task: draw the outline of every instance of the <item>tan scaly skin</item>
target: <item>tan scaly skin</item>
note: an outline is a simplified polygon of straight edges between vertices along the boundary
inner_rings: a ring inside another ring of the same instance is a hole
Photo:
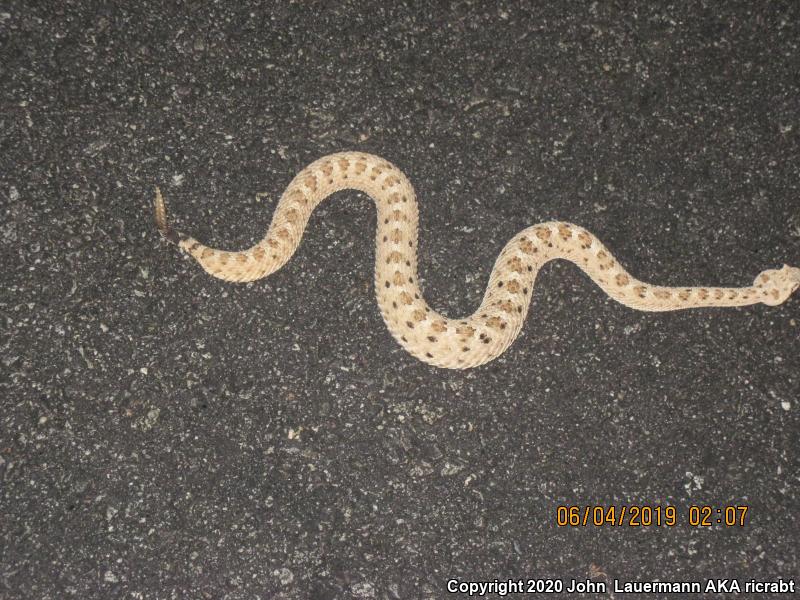
[[[562,222],[544,222],[521,231],[506,244],[496,261],[482,302],[475,314],[459,319],[449,319],[429,308],[417,283],[418,210],[414,190],[405,175],[394,165],[377,156],[353,151],[329,155],[312,163],[294,178],[280,199],[265,237],[253,247],[236,253],[213,249],[168,228],[165,203],[158,188],[155,199],[155,220],[163,236],[189,254],[211,275],[229,281],[249,282],[269,275],[283,266],[297,249],[312,211],[321,201],[338,190],[352,188],[372,196],[377,208],[375,287],[380,311],[393,337],[413,356],[438,367],[461,369],[482,365],[503,353],[517,336],[526,316],[538,270],[549,260],[560,258],[575,263],[612,298],[631,308],[646,311],[666,311],[702,307],[741,306],[762,303],[775,306],[785,301],[800,285],[800,269],[791,267],[763,271],[750,287],[732,288],[706,287],[660,287],[637,280],[624,269],[596,237],[579,226]]]

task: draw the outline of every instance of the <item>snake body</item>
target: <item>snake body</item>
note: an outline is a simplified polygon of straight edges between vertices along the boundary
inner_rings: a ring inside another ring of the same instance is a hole
[[[661,287],[642,282],[627,272],[595,235],[576,225],[564,222],[547,222],[528,227],[513,237],[501,251],[495,263],[482,302],[471,316],[450,320],[429,307],[422,295],[417,276],[418,210],[415,193],[409,180],[396,166],[377,156],[353,151],[328,155],[307,166],[293,179],[280,198],[265,238],[247,250],[231,252],[210,248],[191,237],[170,230],[163,196],[156,189],[155,216],[160,232],[196,260],[209,274],[227,281],[246,282],[265,277],[282,267],[297,249],[313,209],[333,192],[348,188],[364,192],[374,200],[377,208],[375,265],[375,291],[382,316],[393,337],[414,357],[438,367],[462,369],[481,365],[501,355],[516,338],[527,314],[537,274],[544,263],[559,258],[573,262],[612,298],[629,307],[645,311],[667,311],[699,307],[741,306],[761,303],[774,306],[785,301],[800,285],[800,269],[786,266],[761,272],[750,287],[733,288],[711,287]]]

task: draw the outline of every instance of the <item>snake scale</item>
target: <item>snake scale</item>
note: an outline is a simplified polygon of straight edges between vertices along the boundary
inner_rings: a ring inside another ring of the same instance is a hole
[[[391,334],[410,354],[437,367],[464,369],[484,364],[502,354],[519,334],[527,313],[538,270],[552,258],[572,261],[613,299],[629,307],[644,311],[667,311],[700,307],[744,306],[759,303],[775,306],[785,301],[800,285],[800,269],[786,266],[761,272],[750,287],[733,288],[711,287],[664,287],[642,282],[626,271],[597,237],[579,226],[564,222],[546,222],[526,228],[509,240],[496,259],[482,303],[472,315],[459,319],[448,318],[431,309],[422,296],[417,274],[418,210],[415,193],[409,180],[396,166],[377,156],[358,152],[345,152],[328,155],[307,166],[293,179],[280,198],[265,238],[247,250],[231,252],[214,249],[169,228],[164,200],[158,188],[155,197],[155,220],[161,234],[195,259],[209,274],[227,281],[246,282],[265,277],[282,267],[297,249],[313,209],[333,192],[348,188],[364,192],[374,200],[377,208],[375,265],[375,290],[381,314]]]

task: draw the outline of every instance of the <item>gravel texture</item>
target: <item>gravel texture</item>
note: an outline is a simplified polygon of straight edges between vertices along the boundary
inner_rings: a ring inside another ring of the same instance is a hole
[[[570,220],[595,232],[633,273],[656,283],[748,285],[761,269],[800,263],[800,5],[794,2],[726,3],[419,2],[133,3],[11,1],[0,7],[0,317],[0,598],[376,599],[447,598],[447,581],[519,578],[673,580],[798,578],[800,571],[800,298],[782,306],[645,314],[614,304],[569,263],[552,263],[542,272],[522,337],[498,361],[467,372],[440,371],[412,359],[388,336],[372,295],[374,207],[359,193],[342,192],[318,209],[297,256],[277,275],[254,284],[232,285],[212,279],[159,240],[150,216],[154,184],[161,184],[180,229],[228,249],[245,246],[262,235],[276,198],[298,170],[323,154],[348,149],[377,153],[403,168],[421,199],[421,275],[428,300],[450,316],[476,308],[494,259],[505,242],[523,227],[548,219]],[[557,527],[558,505],[676,506],[679,523],[671,527]],[[750,506],[745,527],[689,525],[692,505]]]

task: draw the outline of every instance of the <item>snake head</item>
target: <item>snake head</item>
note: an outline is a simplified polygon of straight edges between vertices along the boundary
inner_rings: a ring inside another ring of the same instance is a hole
[[[766,270],[757,276],[754,283],[754,287],[760,291],[763,296],[761,301],[765,304],[773,306],[781,304],[789,298],[790,295],[800,287],[800,268],[791,267],[785,264],[781,269],[774,269]]]

